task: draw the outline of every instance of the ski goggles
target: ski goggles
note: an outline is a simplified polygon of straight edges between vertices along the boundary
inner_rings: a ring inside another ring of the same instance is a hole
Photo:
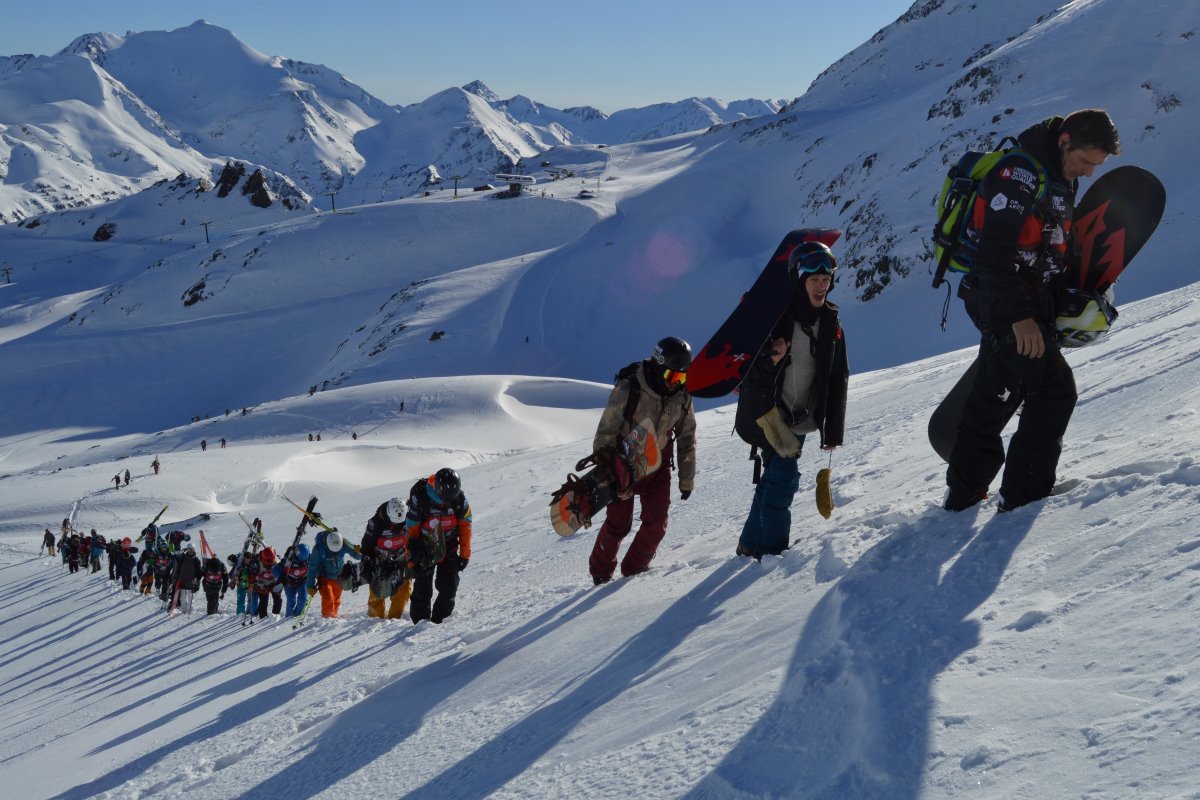
[[[800,273],[809,274],[825,273],[832,275],[836,267],[836,262],[828,253],[822,252],[803,253],[797,258],[795,266]]]
[[[668,386],[678,385],[681,386],[686,384],[687,375],[686,371],[679,371],[670,369],[666,369],[663,373],[664,380]]]

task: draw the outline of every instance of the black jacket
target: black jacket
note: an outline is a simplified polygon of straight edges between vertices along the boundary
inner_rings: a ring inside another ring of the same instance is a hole
[[[836,306],[827,303],[820,311],[816,347],[816,371],[813,394],[816,406],[808,410],[816,422],[822,446],[842,445],[843,441],[849,372],[846,343]],[[791,358],[790,353],[774,365],[769,354],[770,343],[769,339],[760,350],[740,386],[735,425],[738,435],[749,444],[757,446],[769,455],[774,453],[756,420],[775,406],[782,406],[783,377]],[[795,321],[794,313],[789,309],[777,324],[773,336],[780,335],[790,340]]]
[[[1061,174],[1061,156],[1057,144],[1062,118],[1053,118],[1027,128],[1018,137],[1021,149],[1001,159],[981,183],[971,220],[978,233],[978,251],[964,298],[972,317],[983,332],[1006,336],[1014,322],[1032,318],[1052,332],[1054,325],[1054,295],[1059,282],[1057,275],[1068,257],[1068,238],[1078,181],[1067,182]],[[1039,171],[1047,177],[1044,197],[1037,198]],[[978,292],[973,298],[969,294],[973,287]]]

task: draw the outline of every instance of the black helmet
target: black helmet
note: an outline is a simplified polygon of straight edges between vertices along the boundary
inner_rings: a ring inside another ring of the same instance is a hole
[[[836,259],[829,247],[819,242],[805,242],[794,248],[789,257],[789,274],[793,276],[797,286],[802,285],[804,279],[807,275],[816,274],[827,274],[832,276],[836,269]]]
[[[461,481],[457,472],[454,469],[446,467],[437,471],[434,476],[434,488],[443,501],[448,501],[456,499],[461,494]]]
[[[692,350],[687,341],[677,337],[666,337],[657,343],[650,357],[652,362],[674,372],[686,372],[692,360]]]

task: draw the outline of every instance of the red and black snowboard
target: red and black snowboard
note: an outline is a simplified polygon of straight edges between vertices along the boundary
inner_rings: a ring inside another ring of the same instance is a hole
[[[788,270],[789,255],[800,244],[814,240],[831,247],[843,233],[840,229],[806,228],[791,231],[783,239],[750,289],[743,295],[740,303],[702,349],[697,354],[689,366],[686,386],[693,397],[714,398],[726,395],[739,385],[755,356],[786,309],[793,294]]]
[[[1077,205],[1073,214],[1072,227],[1078,259],[1067,268],[1063,278],[1067,288],[1100,293],[1111,287],[1154,232],[1165,209],[1166,195],[1164,185],[1151,173],[1137,166],[1121,166],[1106,173],[1094,182]],[[928,427],[929,442],[941,458],[948,463],[957,437],[958,425],[977,373],[978,361],[972,364],[931,416]],[[1015,395],[1009,398],[1009,418],[1019,407],[1022,399]]]

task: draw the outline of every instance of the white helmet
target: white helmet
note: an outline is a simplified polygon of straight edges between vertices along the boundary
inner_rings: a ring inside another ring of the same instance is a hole
[[[325,541],[327,549],[332,553],[337,553],[342,549],[343,543],[342,535],[335,531],[327,532]]]
[[[397,497],[393,497],[388,502],[386,508],[386,513],[389,519],[394,523],[399,522],[405,517],[406,513],[405,504]]]

